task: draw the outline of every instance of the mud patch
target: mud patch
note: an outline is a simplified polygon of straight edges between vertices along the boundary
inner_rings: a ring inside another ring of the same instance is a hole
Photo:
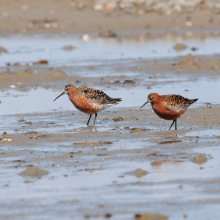
[[[41,169],[37,167],[27,167],[29,168],[25,168],[27,169],[23,171],[18,174],[24,177],[28,176],[31,177],[40,177],[44,175],[46,175],[49,173],[45,170]]]
[[[135,177],[140,178],[147,175],[148,173],[148,172],[139,168],[133,171],[127,172],[126,171],[125,175],[137,176]]]

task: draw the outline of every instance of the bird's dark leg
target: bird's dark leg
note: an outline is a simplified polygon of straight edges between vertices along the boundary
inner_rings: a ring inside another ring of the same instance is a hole
[[[169,129],[170,130],[176,120],[177,119],[173,120],[173,121]],[[176,126],[176,123],[175,124]]]
[[[177,130],[177,118],[175,121],[175,130]]]
[[[89,125],[90,120],[92,116],[91,114],[88,120],[87,125]]]
[[[97,117],[97,113],[95,113],[94,126],[95,124],[95,122]]]

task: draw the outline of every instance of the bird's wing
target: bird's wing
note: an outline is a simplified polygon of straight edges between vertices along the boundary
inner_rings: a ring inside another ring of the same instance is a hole
[[[103,104],[114,104],[122,100],[120,99],[115,99],[110,97],[106,94],[103,92],[102,91],[91,88],[84,86],[80,86],[82,87],[78,87],[80,88],[80,92],[82,96],[83,96],[87,99],[92,103]]]
[[[167,110],[170,111],[179,111],[187,109],[189,105],[191,105],[193,102],[189,99],[182,97],[184,96],[177,95],[173,94],[175,95],[164,96],[163,101],[163,105],[165,105]]]

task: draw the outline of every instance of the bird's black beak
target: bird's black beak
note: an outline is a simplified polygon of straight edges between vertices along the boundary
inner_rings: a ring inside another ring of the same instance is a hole
[[[140,109],[146,105],[146,104],[150,102],[148,101],[144,103]]]
[[[54,99],[54,101],[66,93],[64,92],[62,93],[57,97]]]

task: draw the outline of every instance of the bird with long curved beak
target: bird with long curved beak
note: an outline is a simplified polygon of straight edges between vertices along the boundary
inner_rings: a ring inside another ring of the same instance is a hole
[[[121,102],[121,98],[112,98],[107,95],[103,92],[86,86],[75,87],[74,85],[70,84],[69,84],[65,86],[64,92],[62,92],[59,96],[54,99],[54,101],[63,95],[66,94],[68,95],[69,99],[77,109],[85,113],[90,115],[87,125],[89,125],[90,120],[93,114],[95,114],[94,125],[97,117],[97,113],[107,108],[120,103],[117,102]]]
[[[177,131],[177,120],[182,114],[186,112],[187,108],[192,104],[198,100],[199,99],[191,99],[185,98],[182,96],[174,94],[168,95],[163,95],[161,96],[156,93],[152,93],[148,95],[148,101],[144,103],[140,109],[144,107],[147,103],[151,103],[152,107],[152,108],[157,115],[161,118],[167,120],[173,120],[173,121],[169,129],[169,131],[175,122],[175,128]]]

